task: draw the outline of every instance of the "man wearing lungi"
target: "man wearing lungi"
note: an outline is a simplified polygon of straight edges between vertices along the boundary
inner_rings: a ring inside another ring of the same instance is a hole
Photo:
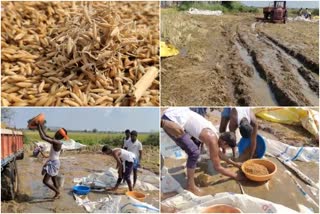
[[[61,128],[55,133],[54,138],[47,136],[42,125],[40,124],[39,123],[37,127],[41,138],[41,139],[51,144],[51,147],[49,155],[49,159],[45,164],[43,167],[42,171],[42,175],[44,175],[43,182],[45,185],[55,192],[54,199],[59,198],[60,194],[59,188],[57,180],[57,176],[59,172],[60,166],[60,162],[59,157],[61,152],[62,144],[61,140],[64,139],[68,140],[67,131],[63,128]],[[49,183],[50,178],[52,181],[53,185]]]

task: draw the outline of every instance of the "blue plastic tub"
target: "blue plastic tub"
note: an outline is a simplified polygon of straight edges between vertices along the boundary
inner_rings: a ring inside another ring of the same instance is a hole
[[[90,191],[90,187],[84,186],[78,185],[80,186],[74,186],[73,188],[73,192],[76,194],[81,195],[85,195],[89,193]]]
[[[257,143],[256,150],[257,158],[261,158],[265,155],[266,149],[266,145],[265,141],[262,136],[258,135],[257,136]],[[238,144],[238,150],[240,155],[250,146],[250,142],[251,142],[250,138],[241,138]]]

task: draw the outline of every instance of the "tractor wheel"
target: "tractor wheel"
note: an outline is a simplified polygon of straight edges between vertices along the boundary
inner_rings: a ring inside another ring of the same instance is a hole
[[[283,19],[284,24],[286,24],[288,16],[287,13],[287,11],[285,11],[284,18],[283,17],[284,21]]]
[[[24,152],[21,153],[21,154],[16,157],[16,159],[20,160],[24,158]]]
[[[268,13],[264,13],[264,19],[267,20],[268,18]]]
[[[14,163],[14,168],[13,173],[14,173],[13,177],[14,175],[13,180],[14,190],[15,196],[16,196],[19,190],[19,181],[18,170],[17,165],[15,160]],[[24,155],[24,154],[23,152],[21,155],[22,159]]]
[[[1,174],[1,200],[13,200],[15,197],[16,193],[18,190],[18,177],[16,164],[15,160],[14,160],[7,165]]]

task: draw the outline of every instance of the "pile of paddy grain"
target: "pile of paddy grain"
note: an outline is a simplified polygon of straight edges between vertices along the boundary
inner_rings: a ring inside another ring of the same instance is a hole
[[[248,173],[259,176],[268,175],[269,173],[268,169],[264,166],[260,164],[252,163],[248,163],[250,164],[246,164],[246,167],[245,165],[244,170]]]
[[[116,106],[125,105],[154,106],[159,105],[159,79],[158,75],[159,63],[159,8],[157,2],[2,2],[2,30],[1,34],[2,78],[2,106]]]

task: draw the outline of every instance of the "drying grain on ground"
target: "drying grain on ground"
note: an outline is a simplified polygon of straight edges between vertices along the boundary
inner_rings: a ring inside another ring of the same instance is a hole
[[[159,65],[159,25],[159,7],[157,2],[2,2],[1,42],[2,94],[1,102],[3,106],[117,106],[124,105],[155,106],[159,105],[159,79],[158,75]]]

